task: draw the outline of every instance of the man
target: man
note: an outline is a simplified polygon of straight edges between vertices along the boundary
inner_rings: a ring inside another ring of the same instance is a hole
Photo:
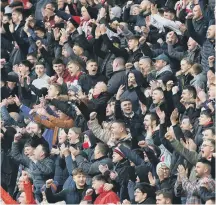
[[[108,88],[108,92],[112,95],[116,94],[120,85],[121,85],[125,84],[126,80],[126,73],[125,66],[125,62],[124,58],[118,57],[119,58],[115,58],[112,64],[113,68],[113,73],[111,77],[108,82],[107,86]]]
[[[37,200],[41,201],[41,194],[40,190],[47,179],[51,178],[50,177],[54,172],[54,163],[49,156],[49,147],[44,143],[45,144],[40,144],[36,147],[34,151],[34,155],[30,158],[26,156],[21,154],[19,149],[19,145],[18,141],[20,140],[19,136],[15,135],[13,144],[12,145],[12,149],[11,153],[13,158],[29,169],[29,173],[30,173],[33,179],[34,187],[34,193],[37,199]]]
[[[29,76],[29,75],[31,71],[31,63],[27,60],[23,60],[19,65],[19,74],[23,77]]]
[[[187,195],[187,199],[186,204],[202,204],[201,199],[199,195],[200,187],[204,186],[202,185],[206,185],[208,186],[208,190],[214,192],[215,188],[215,180],[212,178],[211,173],[211,165],[209,161],[205,159],[201,158],[196,164],[195,173],[196,171],[196,176],[197,180],[191,182],[187,177],[186,171],[184,167],[181,165],[179,165],[178,170],[180,179],[182,183],[182,187],[185,192]],[[194,194],[197,193],[199,194]]]
[[[163,205],[167,204],[171,205],[172,203],[173,193],[167,191],[162,189],[163,190],[160,190],[156,192],[156,204],[159,205]]]
[[[200,56],[201,58],[200,53],[200,48],[197,42],[190,37],[188,40],[187,44],[188,48],[189,49],[185,52],[180,51],[176,51],[173,47],[174,46],[170,43],[168,43],[168,52],[169,56],[178,60],[181,60],[183,58],[188,58],[191,62],[196,63],[200,63]]]
[[[123,92],[122,86],[121,85],[116,95],[115,112],[115,117],[117,120],[121,120],[125,122],[126,126],[129,130],[131,134],[132,138],[132,147],[134,148],[138,148],[138,142],[142,140],[144,140],[143,132],[144,130],[143,125],[143,121],[140,116],[133,112],[132,108],[132,104],[131,100],[127,99],[124,99],[120,101],[120,98]]]
[[[88,94],[90,89],[91,89],[99,82],[106,82],[106,78],[102,75],[98,74],[98,66],[96,61],[92,59],[91,59],[86,62],[86,69],[88,73],[89,74],[84,74],[80,76],[78,83],[81,87],[83,92],[86,94]]]
[[[108,146],[102,143],[97,143],[97,144],[94,150],[94,160],[90,161],[88,161],[79,153],[81,153],[80,151],[73,148],[70,149],[72,155],[73,154],[75,156],[75,160],[77,164],[78,167],[80,168],[91,177],[96,175],[100,173],[99,169],[99,165],[103,165],[107,164],[110,170],[113,166],[112,161],[111,159],[107,157],[109,148],[108,147]]]
[[[155,62],[154,65],[157,72],[156,73],[156,80],[162,80],[165,85],[169,80],[173,80],[174,78],[172,70],[170,67],[170,61],[167,55],[163,54],[160,55],[155,58],[154,57]]]
[[[52,185],[54,185],[54,181],[51,179],[47,180],[46,183],[46,190],[45,192],[47,200],[50,203],[55,203],[61,201],[65,201],[66,204],[79,204],[85,195],[86,191],[88,187],[86,184],[86,179],[87,175],[86,174],[82,169],[78,168],[77,168],[73,170],[71,178],[72,177],[73,179],[71,185],[69,189],[64,189],[60,192],[54,195],[51,189]]]
[[[93,177],[92,182],[92,187],[97,195],[98,195],[94,202],[94,204],[117,204],[121,201],[120,200],[116,193],[112,191],[106,191],[104,190],[104,186],[106,182],[105,178],[101,175],[97,175]],[[89,190],[87,190],[86,195],[84,199],[84,200],[88,200],[92,201],[92,196],[93,190],[91,189]]]

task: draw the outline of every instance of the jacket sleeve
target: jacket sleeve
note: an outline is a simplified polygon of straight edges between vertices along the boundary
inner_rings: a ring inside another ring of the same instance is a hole
[[[155,166],[155,168],[160,161],[155,155],[153,150],[148,147],[147,147],[145,148],[144,149],[146,154],[151,164]]]
[[[35,199],[34,201],[34,196],[32,190],[32,185],[29,181],[28,183],[24,183],[24,191],[26,195],[26,204],[36,204]]]
[[[20,109],[24,115],[26,117],[32,120],[33,120],[32,114],[31,116],[29,113],[31,110],[30,108],[22,104],[20,107]]]
[[[209,191],[206,187],[202,187],[202,185],[199,190],[199,195],[202,200],[206,202],[207,200],[215,198],[215,193],[211,191]]]
[[[46,188],[45,192],[47,200],[49,203],[55,203],[57,202],[66,200],[66,190],[62,190],[62,191],[56,194],[53,194],[51,188]]]
[[[5,191],[1,186],[0,189],[1,197],[5,204],[20,204],[14,200],[13,199],[9,194],[9,193]]]
[[[39,170],[40,173],[44,175],[49,175],[53,173],[54,171],[54,163],[50,158],[49,162],[47,159],[47,162],[44,164],[39,161],[38,161],[35,163],[31,163],[31,168],[34,170]]]
[[[77,164],[75,160],[74,162],[71,156],[71,155],[67,156],[65,159],[66,165],[69,175],[72,175],[73,170],[76,168],[77,168]]]
[[[205,40],[206,39],[201,36],[199,36],[199,34],[195,31],[192,21],[192,19],[188,19],[187,22],[188,34],[189,32],[190,37],[192,37],[198,44],[202,46]]]
[[[179,113],[181,113],[181,114],[185,112],[185,107],[180,101],[180,99],[178,93],[172,96],[174,105],[175,105],[175,108],[177,108]]]
[[[173,153],[173,147],[172,147],[170,142],[164,137],[166,133],[166,127],[165,122],[164,124],[160,124],[160,128],[159,133],[160,140],[161,142],[170,153]]]
[[[176,151],[181,155],[190,163],[195,166],[199,158],[199,156],[197,152],[188,150],[189,149],[184,148],[184,146],[177,140],[173,140],[171,143],[171,144],[175,150]]]
[[[8,111],[6,107],[4,106],[2,106],[1,109],[1,116],[5,124],[5,125],[10,126],[17,124],[16,123],[14,119],[10,116]]]
[[[50,122],[54,124],[52,125],[62,128],[69,128],[73,127],[73,123],[74,124],[72,119],[66,120],[62,120],[53,116],[50,116],[49,119]]]
[[[106,129],[102,129],[102,128],[99,124],[97,119],[93,119],[95,120],[90,120],[88,123],[88,127],[98,139],[105,143],[107,143],[109,141],[111,134],[111,132],[110,131]]]
[[[115,118],[119,120],[119,119],[122,120],[124,119],[121,109],[120,100],[116,100],[115,107],[115,113],[114,111],[115,115]]]
[[[185,139],[184,136],[184,135],[179,125],[180,124],[177,124],[173,126],[174,133],[176,137],[177,141],[178,140],[182,139],[180,138]]]
[[[120,145],[119,149],[120,149],[125,156],[137,166],[142,164],[143,163],[143,159],[140,157],[135,153],[123,145]]]
[[[55,128],[55,124],[46,119],[42,119],[40,115],[35,115],[34,117],[34,121],[41,124],[50,129],[54,129]]]
[[[100,39],[95,39],[94,46],[94,53],[99,57],[103,59],[105,59],[105,58],[107,54],[107,52],[101,50],[102,42],[102,37],[98,38]]]
[[[26,156],[21,154],[19,150],[19,144],[14,142],[13,141],[12,146],[11,154],[15,161],[19,162],[20,163],[26,167],[29,167],[30,163],[31,160],[27,157]]]
[[[173,48],[173,45],[168,44],[168,52],[169,56],[178,60],[180,60],[185,56],[185,52],[181,52],[177,51]]]

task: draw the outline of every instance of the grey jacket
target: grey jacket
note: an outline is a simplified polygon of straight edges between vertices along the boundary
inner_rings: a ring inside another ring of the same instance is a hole
[[[11,154],[14,159],[15,160],[29,169],[30,174],[33,180],[34,188],[35,188],[35,192],[39,192],[40,190],[47,180],[53,177],[54,169],[54,162],[48,157],[35,163],[33,161],[23,154],[20,153],[19,148],[19,143],[12,142],[12,147]]]

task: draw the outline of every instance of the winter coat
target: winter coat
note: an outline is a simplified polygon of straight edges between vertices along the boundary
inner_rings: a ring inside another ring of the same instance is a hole
[[[127,79],[126,75],[126,71],[123,69],[124,70],[120,70],[115,72],[114,71],[110,79],[109,80],[107,85],[108,89],[108,93],[110,93],[112,95],[116,94],[120,86],[125,84]]]
[[[197,74],[199,75],[194,76],[194,78],[190,81],[190,85],[194,86],[195,88],[198,87],[202,89],[205,89],[206,87],[207,78],[205,73],[203,72],[201,73]]]
[[[43,185],[45,184],[46,180],[50,179],[52,176],[54,172],[54,163],[49,157],[45,158],[44,159],[37,162],[37,164],[36,164],[26,156],[20,153],[19,148],[19,143],[17,143],[13,142],[12,147],[11,154],[14,159],[18,162],[25,166],[25,167],[29,168],[29,171],[33,179],[34,187],[34,192],[38,194]]]

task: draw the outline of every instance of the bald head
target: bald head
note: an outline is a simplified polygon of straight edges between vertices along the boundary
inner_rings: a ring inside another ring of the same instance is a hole
[[[119,58],[115,58],[113,62],[113,72],[121,70],[124,68],[125,68],[125,62],[124,58],[118,57]]]

